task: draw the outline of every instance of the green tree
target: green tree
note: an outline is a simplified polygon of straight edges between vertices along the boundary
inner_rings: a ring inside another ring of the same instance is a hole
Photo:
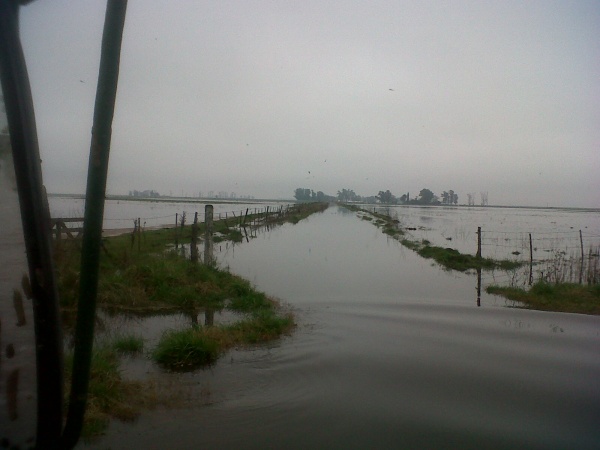
[[[312,198],[312,191],[311,189],[303,188],[298,188],[296,189],[295,190],[294,197],[299,201],[310,201]]]
[[[352,201],[358,201],[360,197],[352,190],[350,189],[341,189],[343,190],[337,192],[337,196],[338,200],[343,202]]]
[[[397,198],[392,194],[390,190],[386,190],[388,191],[379,191],[378,195],[376,196],[379,201],[384,204],[393,204],[397,203]]]
[[[445,191],[441,193],[440,196],[442,199],[442,204],[446,204],[449,203],[449,193],[446,191]]]
[[[430,190],[425,188],[420,191],[419,196],[418,203],[423,204],[431,204],[435,198],[435,194]]]

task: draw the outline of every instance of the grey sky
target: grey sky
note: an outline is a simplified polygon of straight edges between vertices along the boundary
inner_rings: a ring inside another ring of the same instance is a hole
[[[416,195],[425,186],[436,193],[453,188],[464,203],[468,192],[488,191],[490,204],[600,207],[600,1],[466,1],[454,2],[376,1],[172,1],[130,0],[125,28],[109,175],[109,194],[148,189],[175,195],[224,190],[259,197],[291,197],[295,188],[306,187],[332,194],[347,187],[362,195],[374,195],[380,190]],[[21,30],[34,95],[45,182],[50,192],[84,192],[105,2],[99,0],[37,1],[22,9]]]

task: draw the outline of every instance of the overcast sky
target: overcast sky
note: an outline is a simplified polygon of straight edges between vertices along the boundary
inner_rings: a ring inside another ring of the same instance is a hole
[[[126,17],[107,192],[117,194],[153,188],[163,194],[198,196],[211,190],[273,198],[291,198],[297,186],[333,194],[347,187],[364,196],[388,189],[398,196],[428,188],[437,194],[452,188],[465,204],[469,193],[489,192],[489,204],[600,207],[600,3],[596,1],[312,1],[172,1],[130,0]],[[50,192],[84,193],[105,3],[100,0],[39,0],[21,9],[21,32],[34,97],[45,184]]]

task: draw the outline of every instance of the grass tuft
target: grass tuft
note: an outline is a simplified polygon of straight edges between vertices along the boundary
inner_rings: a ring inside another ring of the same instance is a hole
[[[223,352],[234,346],[260,343],[275,339],[292,329],[295,325],[292,315],[279,316],[271,310],[264,309],[250,315],[247,319],[228,325],[198,327],[182,330],[166,332],[161,338],[156,348],[152,353],[152,359],[162,367],[170,371],[185,372],[190,371],[213,364]]]
[[[144,342],[142,336],[128,335],[122,335],[124,336],[119,336],[114,339],[111,346],[116,352],[123,354],[135,354],[143,352]]]
[[[528,291],[522,288],[508,287],[503,287],[494,285],[486,288],[486,292],[492,294],[501,295],[509,299],[523,303],[527,307],[533,309],[549,311],[554,311],[600,315],[600,285],[583,285],[571,283],[566,283],[552,284],[541,281],[534,284]]]
[[[217,342],[205,333],[203,333],[203,328],[195,327],[184,330],[172,330],[165,333],[152,353],[153,360],[160,365],[172,371],[190,371],[202,366],[211,364],[215,362],[219,355],[219,350]]]
[[[111,347],[106,345],[94,348],[92,355],[87,403],[82,434],[83,439],[89,442],[103,433],[112,417],[122,421],[133,421],[138,417],[141,405],[145,403],[151,395],[145,388],[143,383],[123,380],[119,368],[119,359],[117,354]],[[73,355],[68,353],[65,357],[65,392],[68,396],[72,373]],[[64,397],[66,403],[69,397]]]

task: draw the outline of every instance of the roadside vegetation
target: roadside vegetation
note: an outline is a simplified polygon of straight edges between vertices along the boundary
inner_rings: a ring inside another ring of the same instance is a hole
[[[493,285],[486,288],[486,292],[492,294],[501,295],[509,299],[523,303],[525,307],[539,310],[600,315],[600,285],[586,285],[571,283],[561,283],[555,284],[539,281],[532,286],[529,290],[513,287],[506,287]]]
[[[84,441],[89,441],[103,433],[112,418],[127,422],[131,422],[137,418],[142,408],[147,407],[155,403],[154,393],[143,382],[126,380],[121,377],[119,366],[119,353],[112,345],[104,344],[94,348],[92,356],[87,404],[82,435]],[[67,353],[65,357],[65,383],[67,387],[70,385],[72,373],[72,353]],[[65,391],[65,402],[68,402],[68,387]]]
[[[425,258],[432,259],[441,266],[449,270],[465,271],[473,269],[484,269],[489,270],[494,269],[511,270],[519,267],[523,264],[519,261],[505,260],[496,260],[478,257],[467,254],[461,254],[458,250],[431,245],[427,240],[418,241],[407,238],[405,233],[400,226],[399,221],[384,214],[369,211],[361,208],[355,205],[341,204],[346,208],[361,214],[360,216],[362,220],[370,221],[383,230],[382,232],[393,238],[398,240],[404,246],[416,252],[421,256]]]
[[[588,284],[565,282],[576,270],[574,266],[579,264],[576,258],[565,259],[564,256],[554,258],[546,269],[545,277],[533,285],[530,289],[494,285],[486,287],[486,292],[520,302],[526,307],[531,309],[588,314],[600,314],[600,273],[596,258],[588,266],[584,278]],[[432,259],[446,269],[464,272],[470,270],[497,270],[514,271],[525,264],[521,262],[510,260],[494,260],[461,253],[454,249],[434,246],[427,240],[418,241],[409,239],[399,225],[398,221],[386,215],[366,210],[354,205],[342,204],[347,208],[358,213],[360,218],[372,222],[386,234],[397,240],[423,257]],[[600,253],[597,248],[589,251],[590,256]]]
[[[263,343],[278,338],[292,330],[295,325],[293,315],[282,310],[278,302],[258,291],[247,281],[212,264],[206,265],[182,257],[181,247],[192,242],[192,226],[184,221],[176,227],[131,233],[104,239],[100,259],[100,271],[97,303],[99,307],[112,314],[125,313],[143,316],[182,313],[196,319],[201,312],[231,310],[239,320],[229,324],[204,325],[192,324],[189,329],[165,332],[155,348],[145,349],[141,336],[127,335],[117,336],[110,342],[95,347],[92,363],[88,408],[86,412],[84,436],[88,439],[103,432],[111,417],[126,421],[135,419],[141,408],[147,407],[155,402],[143,382],[132,382],[122,378],[119,369],[120,357],[144,353],[165,369],[171,371],[189,371],[212,364],[230,348]],[[65,240],[56,244],[55,255],[63,322],[68,327],[76,314],[79,280],[80,243],[76,240]],[[274,225],[286,222],[296,223],[311,214],[322,211],[329,206],[325,203],[308,203],[295,206],[284,214],[276,210],[268,216],[254,217],[250,214],[242,218],[214,221],[214,233],[219,239],[237,242],[248,236],[239,221],[246,220],[247,226]],[[67,374],[65,392],[69,391],[72,360],[68,354],[65,365]],[[199,235],[204,235],[204,224],[197,224]]]

